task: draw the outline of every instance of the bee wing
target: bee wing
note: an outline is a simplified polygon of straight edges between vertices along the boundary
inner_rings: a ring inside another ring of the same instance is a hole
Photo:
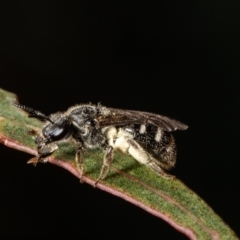
[[[131,113],[133,114],[138,113],[140,116],[144,117],[147,121],[147,122],[162,128],[169,132],[172,131],[181,130],[185,130],[189,127],[185,124],[180,122],[180,121],[164,116],[152,113],[135,111],[130,110]]]
[[[107,108],[110,110],[110,114],[106,116],[101,116],[98,120],[100,126],[102,127],[112,125],[118,126],[122,126],[130,124],[151,124],[161,128],[169,132],[177,130],[185,130],[189,127],[188,126],[176,120],[161,115],[145,112],[130,110],[123,110],[119,109]]]

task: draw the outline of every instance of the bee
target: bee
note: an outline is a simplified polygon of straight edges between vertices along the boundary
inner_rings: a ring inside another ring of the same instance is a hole
[[[38,134],[35,140],[38,152],[37,162],[45,162],[47,157],[49,156],[57,149],[59,142],[72,139],[78,144],[75,156],[76,165],[80,175],[80,180],[84,172],[83,166],[84,156],[84,149],[101,149],[105,152],[101,169],[100,174],[95,184],[106,177],[114,157],[114,150],[131,156],[138,162],[145,165],[153,170],[160,175],[166,178],[173,177],[164,171],[169,170],[176,164],[176,147],[174,139],[171,132],[177,130],[186,130],[188,126],[176,120],[157,114],[146,112],[108,108],[99,104],[95,105],[91,104],[82,104],[71,107],[65,112],[58,112],[47,116],[43,113],[21,104],[13,103],[13,105],[29,113],[29,117],[37,118],[45,122],[41,130]]]

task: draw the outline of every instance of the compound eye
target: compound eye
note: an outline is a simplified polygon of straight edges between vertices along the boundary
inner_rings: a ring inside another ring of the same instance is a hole
[[[44,135],[46,139],[48,139],[47,143],[55,141],[59,141],[60,140],[68,137],[71,133],[71,125],[70,121],[66,118],[61,118],[54,123],[55,124],[50,124],[44,129],[43,130],[43,135]]]

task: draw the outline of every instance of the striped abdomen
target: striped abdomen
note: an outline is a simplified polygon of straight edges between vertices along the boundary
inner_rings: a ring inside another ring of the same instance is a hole
[[[132,125],[124,127],[124,130],[128,132],[132,135],[134,140],[135,140],[154,157],[156,164],[163,168],[168,170],[169,169],[175,165],[176,159],[176,147],[174,139],[171,133],[167,132],[160,128],[156,126],[148,124],[149,125],[139,124],[132,124]]]

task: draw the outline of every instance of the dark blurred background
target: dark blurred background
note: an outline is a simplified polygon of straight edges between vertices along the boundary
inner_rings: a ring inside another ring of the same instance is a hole
[[[62,1],[0,1],[0,87],[17,94],[21,103],[32,107],[48,114],[58,111],[62,111],[77,103],[99,102],[110,107],[153,112],[175,118],[189,125],[189,130],[175,133],[178,148],[178,159],[176,167],[171,173],[175,175],[206,201],[235,232],[240,236],[239,179],[239,98],[240,26],[240,1],[161,1],[142,1]],[[0,187],[1,191],[0,238],[74,238],[78,235],[79,239],[108,237],[113,236],[118,239],[134,236],[137,231],[139,235],[151,238],[158,236],[163,239],[187,239],[164,222],[123,200],[85,184],[80,184],[76,178],[64,170],[49,164],[34,168],[25,163],[32,156],[1,146]]]

